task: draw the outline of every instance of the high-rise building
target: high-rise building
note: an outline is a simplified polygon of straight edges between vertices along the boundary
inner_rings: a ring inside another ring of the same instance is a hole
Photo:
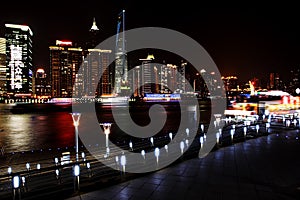
[[[49,46],[50,54],[50,71],[52,91],[52,97],[72,97],[73,93],[73,88],[76,78],[82,77],[82,75],[77,73],[79,68],[83,61],[83,52],[82,48],[73,46],[72,41],[66,41],[56,40],[56,46]],[[78,83],[77,87],[82,87],[82,81],[78,80],[79,85]],[[77,91],[79,90],[74,90]]]
[[[187,85],[185,75],[186,70],[187,62],[182,61],[180,65],[179,64],[178,69],[177,82],[178,80],[177,88],[180,94],[181,93],[185,93],[186,91],[186,83]]]
[[[160,67],[160,93],[170,93],[170,91],[168,87],[168,74],[170,73],[169,70],[169,66],[168,68],[166,64],[162,64]]]
[[[127,89],[128,85],[128,77],[127,70],[128,72],[127,59],[126,45],[125,32],[125,10],[123,10],[118,16],[117,27],[116,42],[115,59],[114,86],[114,93],[117,94],[121,94],[122,92],[122,88],[123,88]]]
[[[101,49],[97,46],[101,41],[100,35],[100,31],[98,27],[94,17],[93,23],[89,31],[89,37],[86,43],[86,47],[84,50],[85,57],[82,70],[81,71],[82,75],[78,74],[79,77],[83,75],[81,89],[83,90],[79,96],[93,96],[99,97],[103,95],[111,95],[113,82],[112,79],[112,67],[109,65],[112,59],[111,56],[112,50]],[[78,81],[76,84],[79,86],[81,83]]]
[[[156,92],[154,87],[156,86],[153,84],[159,84],[157,83],[156,82],[156,76],[157,71],[154,70],[156,66],[155,67],[155,63],[153,63],[154,57],[153,55],[148,55],[146,59],[138,59],[143,62],[142,63],[140,70],[141,70],[141,77],[140,75],[141,81],[141,93],[143,96],[147,93],[154,93]]]
[[[167,64],[168,72],[168,87],[170,91],[170,93],[174,93],[177,89],[177,78],[178,74],[177,76],[178,71],[177,70],[177,66],[173,64]]]
[[[4,38],[0,38],[0,96],[2,96],[6,94],[7,90],[6,70],[6,39]]]
[[[32,79],[33,71],[32,73],[33,68],[32,57],[32,41],[33,33],[29,26],[24,25],[10,24],[5,24],[6,51],[7,80],[7,92],[11,94],[24,94],[28,95],[32,94]]]
[[[112,92],[112,70],[109,64],[110,64],[111,58],[111,54],[112,50],[105,50],[94,48],[96,49],[88,49],[89,53],[84,62],[84,71],[83,90],[83,94],[89,96],[95,96],[110,95]]]

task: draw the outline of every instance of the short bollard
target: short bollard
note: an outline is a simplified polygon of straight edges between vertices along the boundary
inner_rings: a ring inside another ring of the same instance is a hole
[[[77,164],[73,166],[74,183],[74,191],[79,191],[80,189],[79,177],[80,175],[80,166]]]
[[[13,195],[13,200],[16,200],[17,197],[19,200],[21,199],[20,184],[21,180],[20,182],[20,176],[18,175],[14,175],[12,179],[12,183]]]

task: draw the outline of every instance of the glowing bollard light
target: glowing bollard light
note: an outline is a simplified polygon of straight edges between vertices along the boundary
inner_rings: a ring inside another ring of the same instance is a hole
[[[124,174],[125,172],[126,160],[126,156],[124,155],[122,155],[120,159],[120,161],[123,171]]]
[[[26,168],[29,173],[30,170],[30,164],[28,163],[26,163]]]
[[[189,140],[187,138],[185,141],[186,146],[188,147],[189,143]]]
[[[165,145],[164,147],[166,151],[166,152],[168,156],[168,145]]]
[[[141,153],[142,156],[145,161],[145,150],[142,150]]]
[[[291,121],[290,120],[286,120],[286,127],[290,127]]]
[[[294,127],[296,127],[297,123],[297,121],[298,120],[294,119],[293,122]]]
[[[247,128],[246,125],[243,129],[244,135],[245,138],[247,134]]]
[[[235,131],[236,125],[234,123],[232,126],[232,130],[233,128]]]
[[[39,163],[36,165],[36,169],[39,170],[41,169],[41,165]]]
[[[173,135],[170,131],[169,136],[169,137],[172,142],[173,136]]]
[[[20,200],[21,198],[20,185],[20,181],[21,183],[20,177],[19,175],[15,175],[12,179],[12,183],[13,195],[13,200],[15,200],[18,195],[18,199]]]
[[[10,176],[12,172],[12,168],[10,167],[9,166],[7,171]]]
[[[154,140],[152,136],[150,139],[150,141],[152,146],[154,146]]]
[[[259,125],[257,123],[256,128],[256,132],[258,135],[259,129]]]
[[[220,133],[218,131],[216,134],[216,140],[218,146],[219,144]]]
[[[55,158],[54,159],[55,165],[57,166],[59,161],[57,157]]]
[[[22,187],[23,187],[25,192],[29,191],[28,190],[26,179],[23,175],[21,178]]]
[[[116,154],[115,159],[117,169],[119,169],[119,158]]]
[[[184,142],[182,140],[180,143],[181,154],[183,154],[184,146]]]
[[[92,177],[91,169],[90,162],[87,162],[86,165],[88,172],[88,176],[89,178]]]
[[[129,145],[130,148],[132,152],[133,150],[133,144],[130,140]]]
[[[157,166],[159,161],[160,149],[157,147],[156,147],[154,152],[155,158],[156,156],[156,160]]]
[[[82,151],[81,156],[83,160],[84,162],[85,160],[85,153],[83,152]]]
[[[59,184],[62,182],[59,180],[61,180],[60,176],[60,172],[59,169],[57,169],[55,171],[56,179],[57,179]]]
[[[188,138],[189,136],[189,128],[186,128],[186,134]]]
[[[235,132],[234,129],[231,129],[230,131],[231,139],[232,144],[233,143],[234,135]]]
[[[270,127],[270,123],[266,123],[266,130],[267,134]]]
[[[202,146],[200,146],[202,149],[204,140],[202,136],[201,136],[199,140],[200,140],[200,145]]]
[[[80,173],[80,166],[76,164],[76,165],[73,166],[74,183],[74,189],[75,191],[79,191],[80,189],[79,179]]]
[[[204,132],[204,125],[202,123],[200,126],[202,132]]]

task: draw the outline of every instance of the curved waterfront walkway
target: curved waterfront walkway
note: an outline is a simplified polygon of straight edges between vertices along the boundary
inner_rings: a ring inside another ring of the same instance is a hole
[[[228,199],[233,200],[237,199],[250,200],[259,199],[263,200],[272,199],[300,199],[300,160],[299,155],[300,149],[299,134],[299,130],[282,130],[275,133],[225,147],[209,153],[205,158],[194,158],[168,167],[159,171],[141,177],[108,187],[102,188],[92,192],[74,194],[76,195],[68,200],[114,199],[119,200],[124,199],[137,200],[146,199],[207,199]]]

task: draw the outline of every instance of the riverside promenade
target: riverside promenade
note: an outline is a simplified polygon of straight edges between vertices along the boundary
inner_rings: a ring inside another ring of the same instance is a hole
[[[197,155],[197,148],[191,153],[182,157],[169,166],[158,171],[142,174],[123,174],[117,171],[109,171],[97,162],[91,162],[95,173],[91,176],[86,168],[82,169],[80,177],[81,183],[79,190],[74,190],[71,167],[64,169],[64,175],[58,180],[55,176],[52,158],[62,151],[53,152],[48,160],[48,168],[38,173],[32,169],[33,173],[28,177],[28,188],[22,188],[21,195],[16,197],[22,199],[67,199],[71,200],[110,199],[206,199],[300,199],[300,161],[299,157],[300,147],[300,140],[299,127],[288,127],[275,125],[270,127],[267,133],[263,132],[256,136],[255,131],[249,129],[246,138],[236,136],[232,142],[224,137],[221,145],[217,146],[206,156],[200,159]],[[20,169],[24,168],[25,158],[36,159],[31,156],[26,157],[27,153],[22,154],[14,154],[14,158],[9,162],[22,162]],[[4,188],[0,193],[0,199],[13,199],[13,194],[4,189],[9,182],[2,181],[0,185]],[[100,170],[105,176],[97,174]],[[10,163],[6,161],[1,163],[5,165]],[[87,154],[87,160],[91,158]]]
[[[178,163],[176,163],[164,169],[144,176],[107,187],[100,188],[91,192],[84,192],[76,194],[67,200],[90,200],[95,199],[104,200],[108,199],[119,200],[136,200],[147,199],[151,200],[178,199],[189,199],[220,200],[224,199],[237,200],[286,200],[295,200],[300,199],[300,160],[299,155],[300,149],[299,134],[299,130],[276,130],[273,134],[245,141],[221,148],[211,152],[205,158],[194,158]]]

